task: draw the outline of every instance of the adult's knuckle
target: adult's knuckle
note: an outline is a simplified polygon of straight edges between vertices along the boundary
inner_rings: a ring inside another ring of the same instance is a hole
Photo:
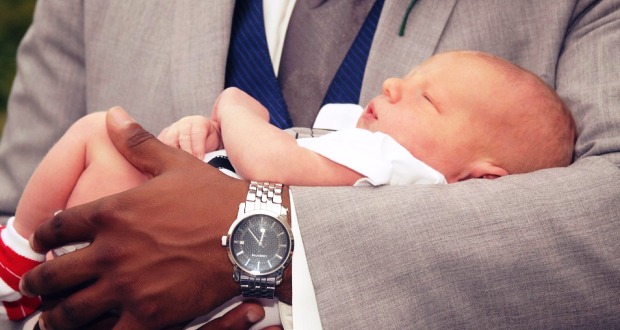
[[[137,316],[141,319],[143,319],[156,320],[156,319],[160,313],[160,310],[156,302],[150,300],[146,300],[141,303],[138,308],[136,312]]]
[[[45,263],[40,266],[39,271],[38,281],[34,280],[34,284],[45,283],[53,283],[56,279],[58,275],[57,269],[55,268],[53,263]]]
[[[93,204],[92,210],[90,218],[96,225],[101,225],[109,222],[111,217],[112,219],[114,214],[118,209],[118,202],[109,198],[105,198],[100,200]]]
[[[114,277],[112,286],[114,287],[116,292],[118,292],[120,296],[132,297],[132,299],[139,299],[141,302],[143,299],[137,297],[141,295],[140,294],[139,290],[141,287],[139,283],[140,279],[137,279],[132,276],[125,274],[116,274],[116,276]]]
[[[63,212],[58,215],[52,218],[50,222],[50,226],[51,232],[54,238],[58,239],[62,239],[63,237],[63,233],[64,233],[63,229],[65,222],[65,212]]]
[[[170,325],[166,323],[174,323],[174,321],[166,319],[165,312],[160,306],[161,302],[154,301],[149,299],[146,299],[141,301],[138,305],[133,308],[133,314],[136,319],[141,321],[141,323],[148,324],[150,328],[162,328]]]
[[[125,195],[121,198],[111,197],[104,198],[96,201],[91,210],[90,216],[88,218],[96,228],[103,228],[116,225],[124,219],[123,217],[127,210],[132,208],[133,202],[129,195]]]
[[[117,264],[124,254],[124,249],[118,245],[109,243],[107,244],[102,244],[98,249],[98,253],[94,257],[94,262],[101,267],[112,267]]]
[[[134,149],[142,147],[145,143],[146,142],[154,138],[152,134],[147,131],[143,129],[137,129],[132,132],[132,133],[128,138],[127,143],[128,147],[132,149]]]
[[[69,324],[73,324],[73,325],[81,323],[81,317],[84,306],[82,302],[78,302],[70,300],[65,300],[60,304],[56,307],[57,311],[57,315],[58,319],[62,319],[64,323]],[[56,326],[52,328],[57,328]]]

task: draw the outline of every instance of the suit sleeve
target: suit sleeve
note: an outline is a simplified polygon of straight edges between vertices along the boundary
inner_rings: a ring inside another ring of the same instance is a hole
[[[620,63],[616,57],[620,50],[620,9],[617,1],[591,1],[583,5],[578,2],[557,63],[557,91],[567,100],[575,114],[579,135],[576,147],[576,161],[570,167],[549,169],[523,175],[514,175],[491,181],[475,180],[444,186],[425,186],[362,188],[323,188],[293,187],[298,217],[323,326],[327,329],[391,328],[395,329],[492,328],[620,328],[620,169]]]
[[[51,146],[74,121],[85,114],[85,95],[83,57],[81,1],[38,1],[33,21],[18,50],[18,67],[8,104],[8,118],[0,144],[0,219],[2,223],[15,211],[18,200],[32,172]]]

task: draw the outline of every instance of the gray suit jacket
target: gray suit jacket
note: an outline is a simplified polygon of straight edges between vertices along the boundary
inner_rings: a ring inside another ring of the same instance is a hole
[[[385,4],[371,50],[363,84],[361,104],[377,94],[384,78],[402,75],[433,53],[454,49],[475,49],[500,55],[536,73],[555,88],[573,110],[579,133],[574,164],[567,168],[551,169],[489,181],[475,180],[444,186],[357,188],[322,188],[292,187],[323,326],[328,329],[483,328],[620,328],[620,61],[620,0],[563,0],[529,1],[499,0],[419,0],[408,18],[404,37],[397,35],[408,2],[387,0]],[[233,4],[221,1],[64,1],[39,1],[34,23],[19,51],[19,70],[9,104],[9,119],[0,146],[0,212],[11,215],[29,175],[49,147],[73,121],[87,113],[122,104],[141,124],[155,133],[179,117],[190,114],[207,114],[222,87]],[[330,61],[320,61],[315,71],[327,77],[334,72]],[[347,20],[346,12],[338,21],[331,10],[327,24],[337,25]],[[328,49],[319,49],[314,56],[327,56]],[[339,40],[334,32],[325,39]]]

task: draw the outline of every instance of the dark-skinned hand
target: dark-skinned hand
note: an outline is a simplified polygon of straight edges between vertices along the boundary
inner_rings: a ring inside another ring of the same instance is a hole
[[[41,319],[47,329],[75,329],[106,316],[111,311],[118,317],[113,329],[164,329],[185,324],[198,316],[203,315],[240,293],[239,285],[232,280],[232,266],[221,243],[221,236],[227,232],[248,189],[248,182],[231,178],[183,151],[164,145],[136,123],[121,108],[112,108],[107,115],[107,128],[111,139],[121,154],[137,168],[153,178],[136,188],[63,211],[40,226],[31,238],[31,244],[36,251],[42,252],[76,242],[92,242],[89,246],[42,264],[24,275],[21,284],[22,292],[29,295],[60,296],[55,305],[42,313]],[[282,301],[290,302],[290,266],[283,283],[276,293]]]
[[[259,303],[255,301],[245,301],[222,316],[214,319],[196,330],[247,330],[260,320],[265,317],[264,307]],[[82,329],[87,330],[103,330],[112,328],[117,321],[118,317],[112,313],[110,313],[99,318],[92,323],[88,325],[83,326]],[[261,330],[282,330],[282,326],[269,326]],[[43,330],[37,323],[34,330]],[[173,327],[173,328],[181,329],[181,327]]]

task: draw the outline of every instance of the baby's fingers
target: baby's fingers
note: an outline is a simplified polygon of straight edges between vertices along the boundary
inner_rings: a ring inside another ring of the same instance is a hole
[[[179,126],[178,144],[181,149],[193,155],[192,150],[192,122],[187,120],[178,122]]]
[[[159,140],[163,142],[164,139],[166,135],[169,130],[170,127],[167,127],[165,128],[161,131],[157,137]]]
[[[177,126],[176,125],[172,125],[162,130],[163,131],[159,134],[158,139],[167,145],[175,148],[179,148],[179,130]]]
[[[208,126],[202,125],[192,125],[191,142],[192,154],[201,160],[203,158],[206,152],[206,144],[208,133]]]

